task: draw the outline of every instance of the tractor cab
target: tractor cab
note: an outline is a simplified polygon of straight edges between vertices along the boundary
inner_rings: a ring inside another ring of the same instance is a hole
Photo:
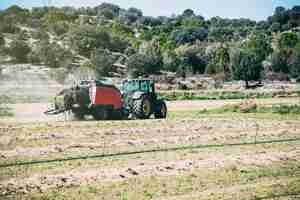
[[[134,92],[138,91],[142,91],[146,93],[154,93],[155,89],[154,86],[154,82],[152,80],[142,79],[134,79],[132,80],[127,80],[123,81],[122,86],[122,92],[126,93],[125,94]]]
[[[156,118],[165,118],[167,113],[167,108],[165,103],[162,99],[158,99],[158,97],[155,91],[155,85],[153,81],[149,79],[132,79],[123,81],[121,89],[125,108],[137,118],[140,119],[145,119],[149,118],[153,113]]]
[[[153,81],[152,80],[144,79],[134,79],[130,80],[127,80],[123,81],[121,90],[123,95],[126,96],[137,92],[147,94],[154,97],[155,95],[155,86]]]

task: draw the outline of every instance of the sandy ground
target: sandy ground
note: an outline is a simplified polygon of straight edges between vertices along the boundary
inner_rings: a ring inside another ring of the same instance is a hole
[[[297,183],[300,172],[300,150],[299,141],[290,143],[228,147],[152,153],[147,153],[103,159],[74,160],[73,161],[4,168],[0,168],[0,199],[31,199],[36,195],[43,195],[35,199],[40,199],[46,195],[53,195],[43,199],[80,199],[84,198],[95,199],[120,199],[120,192],[126,192],[133,195],[130,199],[136,200],[147,199],[201,199],[205,196],[222,192],[229,196],[225,198],[221,198],[217,195],[210,199],[252,199],[260,193],[264,196],[281,190],[285,192],[298,191],[300,185],[292,185]],[[166,149],[180,146],[218,144],[223,144],[294,138],[298,138],[300,133],[300,124],[298,120],[280,118],[268,119],[251,117],[246,115],[238,116],[230,115],[216,118],[209,116],[187,118],[179,112],[174,118],[165,120],[107,121],[99,122],[91,120],[83,121],[65,121],[63,115],[57,116],[46,116],[42,113],[50,106],[45,102],[35,104],[13,104],[9,105],[17,115],[11,118],[1,119],[0,126],[0,164],[37,160],[48,160],[91,155],[102,155],[134,151],[142,151],[154,149]],[[168,111],[183,111],[209,109],[242,102],[242,100],[218,100],[214,101],[186,101],[168,102]],[[284,98],[282,99],[266,99],[256,100],[258,104],[269,105],[276,103],[293,104],[300,102],[298,98]],[[147,190],[155,190],[158,195],[154,198],[139,196]],[[247,170],[263,170],[259,176],[247,174]],[[84,188],[100,186],[101,192]],[[277,172],[291,166],[294,169],[289,172]],[[189,179],[197,177],[195,182],[189,181],[182,183],[182,179]],[[163,181],[155,183],[156,179]],[[66,193],[66,196],[56,196]],[[237,193],[239,198],[233,198]],[[132,192],[132,187],[137,190]]]
[[[12,108],[12,110],[15,115],[13,118],[3,119],[1,120],[12,121],[24,122],[45,121],[63,121],[68,118],[64,114],[56,116],[48,116],[44,115],[44,112],[54,106],[49,103],[24,103],[22,104],[9,104],[8,107]],[[198,110],[216,108],[221,107],[227,105],[232,105],[241,103],[246,100],[200,100],[198,101],[179,101],[167,102],[167,106],[169,111],[179,111]],[[282,104],[297,104],[300,102],[300,98],[277,98],[275,99],[262,99],[254,100],[259,104],[263,105]]]

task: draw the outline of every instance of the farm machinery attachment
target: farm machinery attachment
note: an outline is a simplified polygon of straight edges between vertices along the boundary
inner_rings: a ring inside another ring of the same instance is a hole
[[[82,81],[77,85],[68,89],[62,90],[54,99],[54,108],[45,112],[48,115],[56,115],[68,111],[72,112],[76,119],[84,119],[84,116],[91,115],[97,120],[110,120],[133,119],[149,119],[153,114],[156,119],[167,118],[167,107],[165,101],[159,98],[155,90],[155,86],[153,80],[143,79],[134,79],[132,80],[124,80],[121,87],[121,90],[113,85],[107,84],[101,81]]]

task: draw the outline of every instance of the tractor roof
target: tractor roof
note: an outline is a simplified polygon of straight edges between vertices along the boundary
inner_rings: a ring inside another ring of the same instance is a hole
[[[127,82],[132,81],[154,81],[151,79],[128,79],[124,80],[124,82],[129,81]]]

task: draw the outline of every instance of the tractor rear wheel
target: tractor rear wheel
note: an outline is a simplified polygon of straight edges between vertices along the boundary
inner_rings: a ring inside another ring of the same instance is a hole
[[[167,116],[167,107],[165,102],[164,101],[160,101],[162,102],[159,102],[158,106],[158,110],[154,113],[156,119],[165,119]]]
[[[141,97],[143,98],[134,101],[133,104],[133,114],[135,118],[140,119],[149,119],[152,112],[151,103],[149,99],[150,98],[145,97]]]

